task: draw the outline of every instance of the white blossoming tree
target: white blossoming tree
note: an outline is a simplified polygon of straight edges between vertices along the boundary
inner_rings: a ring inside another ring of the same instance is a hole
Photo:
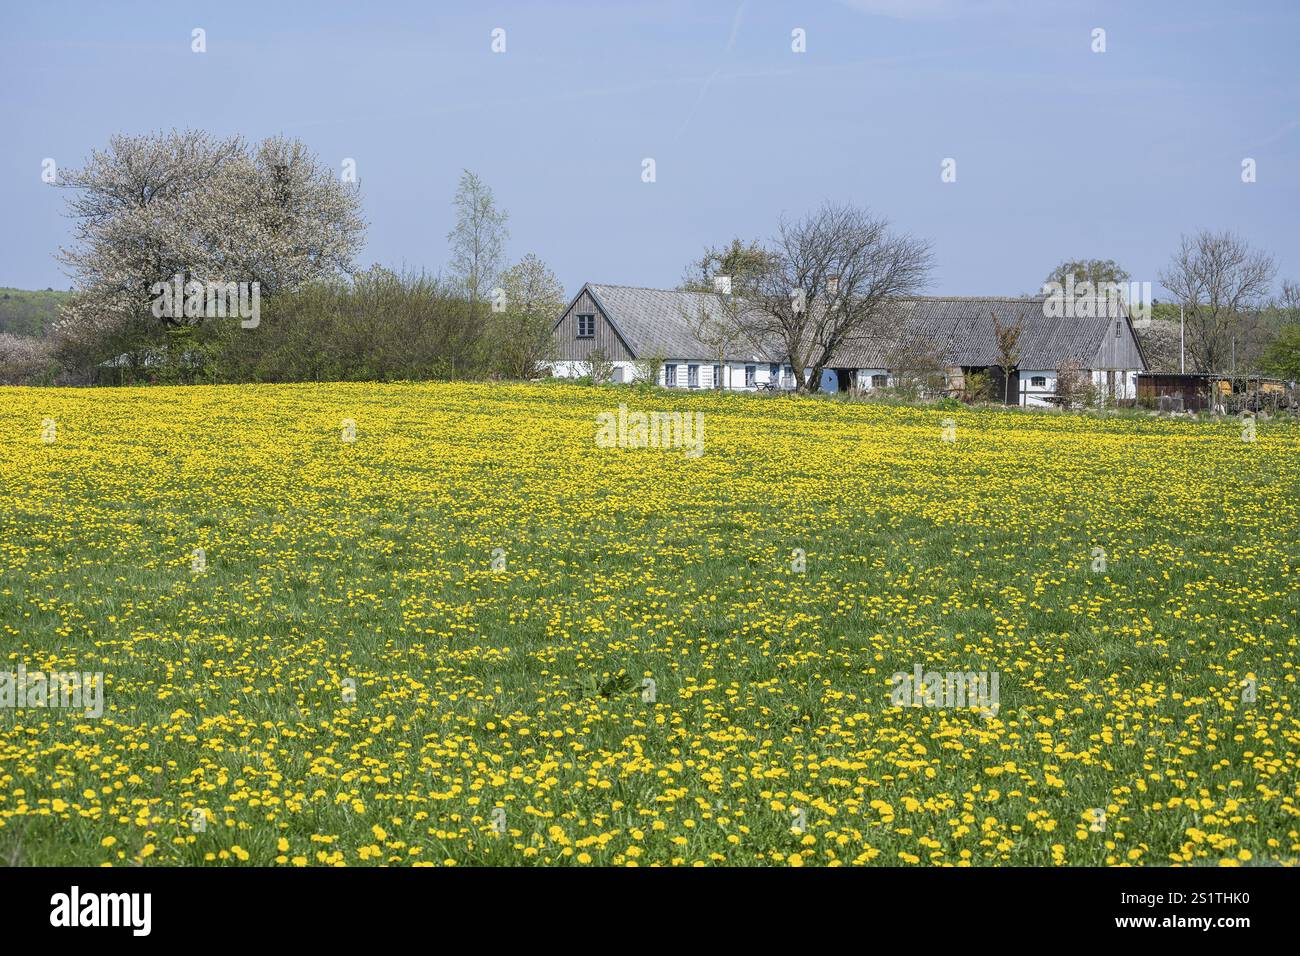
[[[69,190],[68,213],[75,221],[73,245],[59,254],[79,292],[64,309],[58,332],[83,359],[120,352],[135,353],[161,337],[165,322],[182,323],[180,318],[161,320],[153,315],[151,286],[181,276],[184,281],[259,284],[263,298],[311,281],[350,272],[365,235],[357,185],[343,182],[297,141],[271,137],[252,149],[239,137],[219,139],[201,131],[190,130],[138,136],[115,134],[105,150],[94,150],[84,166],[64,172],[58,184]]]

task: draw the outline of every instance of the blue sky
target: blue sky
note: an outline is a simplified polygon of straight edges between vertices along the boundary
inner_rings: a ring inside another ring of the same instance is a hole
[[[112,134],[188,126],[255,139],[279,133],[301,138],[331,167],[355,158],[370,230],[361,262],[435,271],[445,268],[455,180],[466,166],[485,178],[511,216],[510,258],[534,251],[549,263],[572,294],[584,280],[671,287],[705,244],[770,235],[780,215],[799,215],[829,198],[863,205],[933,243],[936,265],[929,291],[938,294],[1017,294],[1034,290],[1055,262],[1068,257],[1114,257],[1139,279],[1154,281],[1184,231],[1229,228],[1276,256],[1282,277],[1300,278],[1300,3],[896,0],[461,3],[226,1],[219,3],[21,3],[0,11],[0,286],[67,288],[68,282],[52,253],[70,237],[61,191],[41,182],[41,161],[75,166]],[[190,52],[193,28],[206,30],[207,53]],[[957,182],[941,183],[941,161],[957,160]],[[1257,160],[1257,182],[1240,181],[1244,157]],[[506,30],[506,53],[491,52],[491,30]],[[1106,53],[1092,53],[1092,30],[1106,30]],[[806,30],[806,53],[790,49],[794,28]],[[657,182],[641,182],[645,157],[655,159]]]

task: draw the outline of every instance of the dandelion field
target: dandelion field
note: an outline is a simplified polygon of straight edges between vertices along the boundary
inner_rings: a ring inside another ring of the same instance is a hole
[[[1254,441],[1242,441],[1241,423],[1043,414],[569,386],[336,384],[86,390],[0,389],[0,669],[102,671],[104,715],[50,708],[0,708],[0,862],[23,865],[635,864],[640,865],[1256,865],[1300,858],[1300,722],[1294,708],[1300,575],[1300,424],[1261,420]],[[596,416],[619,406],[704,412],[704,453],[595,446]],[[891,706],[888,681],[918,664],[929,670],[993,670],[1001,676],[997,711]]]

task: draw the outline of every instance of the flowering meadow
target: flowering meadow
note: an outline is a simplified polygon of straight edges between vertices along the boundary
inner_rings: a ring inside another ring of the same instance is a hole
[[[1210,422],[960,409],[558,385],[324,385],[0,391],[0,671],[102,674],[102,715],[12,696],[0,710],[0,863],[150,865],[1261,865],[1300,859],[1300,720],[1295,709],[1300,595],[1300,426],[1291,420]],[[699,452],[596,442],[599,416],[630,410],[702,413]],[[997,701],[955,707],[922,692],[900,705],[890,690],[913,671],[996,674]]]

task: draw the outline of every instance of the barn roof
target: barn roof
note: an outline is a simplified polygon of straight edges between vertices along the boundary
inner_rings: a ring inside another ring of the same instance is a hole
[[[1052,317],[1044,314],[1044,297],[918,297],[892,301],[881,324],[886,333],[862,337],[846,344],[835,357],[834,366],[857,368],[890,368],[900,348],[915,345],[929,348],[949,365],[983,367],[997,364],[999,353],[995,321],[1006,327],[1020,323],[1019,367],[1030,369],[1056,369],[1069,358],[1088,368],[1115,320],[1102,308],[1098,317]]]
[[[636,356],[659,353],[668,358],[709,358],[711,350],[697,339],[692,326],[702,312],[715,320],[724,317],[722,297],[717,294],[588,283],[586,287]],[[760,341],[741,345],[739,354],[726,356],[735,360],[781,361],[778,344]]]
[[[1054,369],[1070,358],[1088,368],[1113,322],[1102,299],[1098,317],[1050,317],[1044,314],[1045,297],[911,297],[888,302],[878,329],[843,344],[830,365],[845,368],[893,368],[901,349],[924,348],[952,366],[995,366],[998,356],[995,321],[1005,325],[1021,324],[1019,367],[1030,369]],[[586,288],[637,356],[658,352],[673,359],[709,358],[709,349],[695,337],[691,319],[703,312],[712,316],[722,316],[722,297],[718,294],[589,283]],[[735,360],[781,361],[785,358],[778,342],[747,342]]]

